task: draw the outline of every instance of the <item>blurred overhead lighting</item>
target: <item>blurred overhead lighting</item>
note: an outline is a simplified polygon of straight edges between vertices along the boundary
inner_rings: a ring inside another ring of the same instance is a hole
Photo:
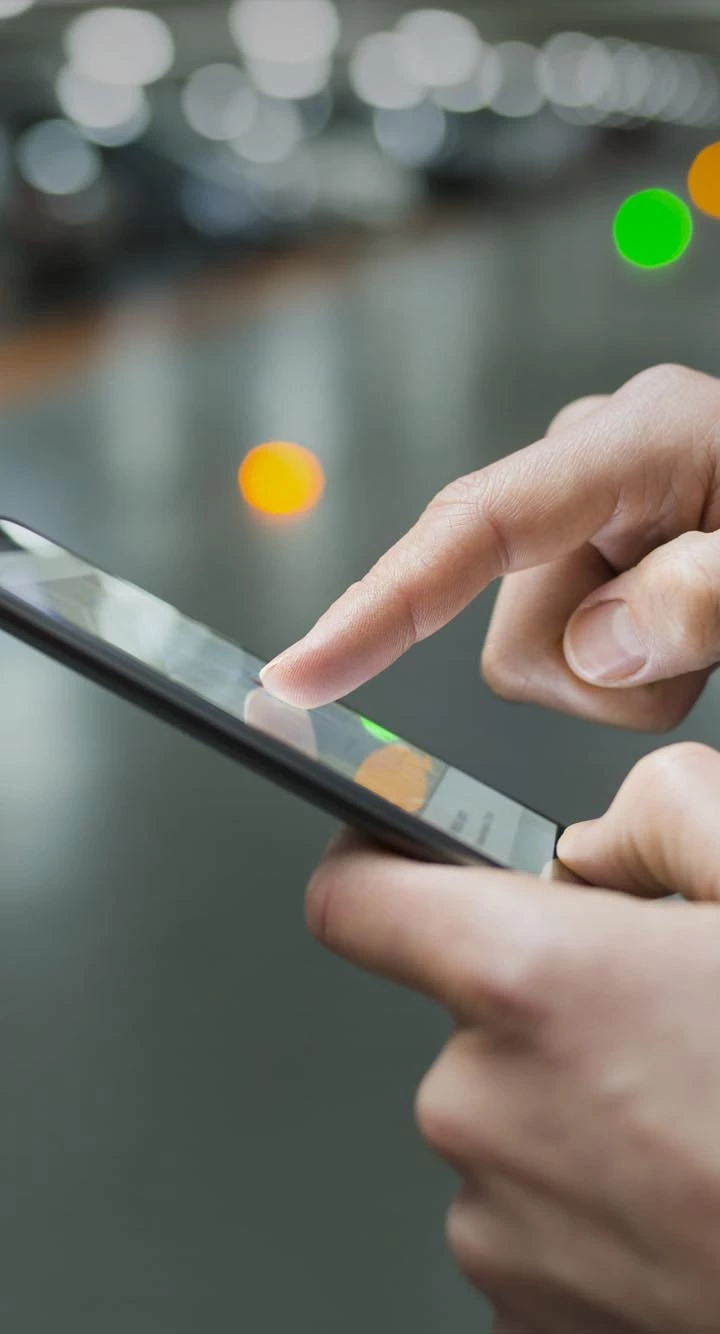
[[[443,109],[458,114],[467,114],[476,112],[488,106],[496,96],[501,88],[503,77],[503,69],[501,60],[494,48],[484,44],[481,53],[478,67],[472,78],[456,86],[433,89],[432,98]]]
[[[358,97],[367,104],[380,109],[397,110],[411,107],[423,101],[426,89],[408,74],[404,60],[405,45],[401,34],[388,32],[370,35],[360,41],[351,58],[349,71],[351,84]]]
[[[294,64],[249,59],[247,63],[250,76],[259,90],[269,96],[287,100],[300,100],[318,95],[329,86],[332,76],[332,63],[329,58]]]
[[[373,117],[375,134],[378,144],[387,155],[404,166],[420,167],[429,165],[440,157],[446,144],[447,134],[447,122],[444,112],[434,102],[426,101],[415,107],[399,110],[376,109]]]
[[[241,134],[251,126],[257,114],[258,98],[247,77],[236,66],[228,64],[215,64],[196,70],[188,80],[182,94],[182,104],[185,116],[192,129],[202,136],[213,141],[226,141]]]
[[[161,79],[172,66],[175,57],[174,42],[168,25],[158,16],[145,10],[115,7],[90,9],[70,23],[65,33],[65,48],[71,64],[88,77],[105,83],[145,85]]]
[[[502,77],[500,86],[490,105],[497,114],[511,118],[529,117],[537,113],[545,103],[545,97],[538,83],[537,76],[538,50],[533,46],[523,42],[505,42],[496,48],[501,66]]]
[[[291,64],[327,60],[333,55],[340,37],[340,22],[334,0],[235,0],[230,11],[230,27],[234,39],[248,59]]]
[[[82,125],[78,126],[84,137],[97,145],[108,148],[117,148],[126,146],[139,140],[145,133],[149,127],[151,120],[150,106],[146,97],[135,115],[120,123],[103,127]]]
[[[562,107],[582,107],[596,105],[610,86],[613,78],[613,63],[611,54],[601,41],[580,33],[568,32],[558,34],[548,41],[538,57],[537,76],[539,87],[549,101]]]
[[[255,164],[278,163],[291,156],[303,141],[302,123],[296,108],[289,103],[267,99],[259,104],[257,113],[251,125],[231,142],[231,147],[245,161]]]
[[[96,149],[86,141],[75,126],[65,120],[56,119],[40,123],[21,135],[16,144],[16,160],[21,175],[28,184],[42,193],[61,196],[74,194],[87,189],[99,178],[102,168],[101,158]]]
[[[60,72],[56,81],[56,94],[61,108],[65,115],[80,125],[93,129],[105,129],[124,124],[136,118],[145,105],[146,98],[142,88],[132,85],[113,85],[90,79],[73,65],[66,65]]]
[[[12,18],[25,12],[32,7],[36,0],[0,0],[0,20]]]
[[[411,80],[425,88],[448,87],[464,83],[475,73],[481,50],[480,38],[475,26],[470,20],[450,11],[439,9],[421,9],[408,14],[398,22],[397,31],[403,39],[402,52],[402,64]]]

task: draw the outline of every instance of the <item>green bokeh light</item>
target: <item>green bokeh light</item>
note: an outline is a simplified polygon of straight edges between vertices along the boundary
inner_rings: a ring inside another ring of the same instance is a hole
[[[361,718],[361,722],[366,731],[375,739],[386,744],[390,744],[398,742],[399,738],[394,734],[377,724],[365,718]]]
[[[693,238],[694,225],[690,209],[680,197],[665,189],[650,189],[632,195],[623,203],[616,216],[614,226],[615,243],[621,256],[635,266],[647,269],[660,268],[674,263],[686,252]]]

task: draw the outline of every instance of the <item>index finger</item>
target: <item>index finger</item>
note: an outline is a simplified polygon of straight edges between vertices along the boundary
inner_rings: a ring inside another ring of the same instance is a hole
[[[669,371],[664,393],[660,379],[640,378],[608,402],[607,407],[476,474],[452,483],[433,500],[416,525],[381,559],[364,579],[351,587],[317,623],[308,636],[271,663],[261,675],[267,690],[292,704],[312,708],[343,696],[383,670],[411,647],[447,624],[496,578],[562,557],[593,538],[617,511],[631,508],[633,482],[644,514],[657,512],[647,486],[646,449],[652,447],[658,506],[666,501],[668,468],[677,462],[677,452],[707,436],[699,421],[709,397],[698,392],[697,381],[713,386],[712,407],[716,407],[717,385],[707,377],[681,372],[692,379],[693,392],[682,396],[674,372]],[[692,467],[692,448],[687,448],[687,467]]]

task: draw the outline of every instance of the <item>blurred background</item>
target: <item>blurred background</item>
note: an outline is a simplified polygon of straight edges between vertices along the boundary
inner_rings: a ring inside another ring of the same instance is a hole
[[[267,658],[292,640],[407,527],[442,484],[535,439],[567,399],[613,388],[646,365],[671,359],[718,373],[716,280],[720,234],[720,0],[490,0],[422,11],[398,0],[182,0],[138,8],[0,0],[0,509],[158,594]],[[445,1255],[442,1219],[455,1184],[421,1147],[411,1119],[414,1088],[446,1038],[447,1022],[427,1004],[325,958],[303,929],[302,888],[332,829],[326,818],[4,638],[0,639],[0,1223],[4,1252],[0,1315],[13,1334],[183,1334],[194,1331],[485,1331],[489,1317]],[[662,739],[626,736],[492,699],[476,669],[494,590],[449,628],[358,694],[363,713],[563,822],[599,813],[635,760]],[[325,475],[324,497],[279,520],[267,495],[238,488],[238,469],[250,450],[278,438],[312,450]],[[714,684],[678,736],[720,739],[717,688]]]

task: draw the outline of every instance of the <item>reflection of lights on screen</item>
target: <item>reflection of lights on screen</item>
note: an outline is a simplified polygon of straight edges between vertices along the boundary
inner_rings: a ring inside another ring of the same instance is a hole
[[[470,114],[487,107],[497,95],[502,85],[503,73],[502,62],[495,49],[485,44],[482,49],[477,70],[471,79],[454,87],[437,88],[432,91],[433,100],[444,110],[458,114]]]
[[[86,139],[102,147],[111,148],[119,148],[135,142],[141,138],[149,127],[151,119],[150,105],[145,97],[135,116],[119,124],[102,127],[82,125],[78,127]]]
[[[241,493],[250,506],[267,515],[282,517],[300,514],[313,508],[323,496],[325,483],[322,466],[315,455],[298,445],[285,442],[272,442],[258,447],[249,453],[240,468],[238,477]]]
[[[118,7],[103,7],[89,10],[71,22],[65,33],[65,48],[71,64],[89,77],[106,83],[147,85],[163,77],[171,68],[175,58],[174,42],[168,25],[156,14],[143,10]]]
[[[436,161],[443,151],[447,135],[447,122],[443,110],[432,102],[426,101],[415,107],[399,110],[376,109],[373,118],[375,134],[379,145],[386,154],[403,165],[410,167],[419,167]]]
[[[493,111],[500,115],[511,118],[523,118],[535,115],[546,102],[537,80],[538,49],[528,43],[512,41],[500,44],[496,49],[501,64],[502,82],[490,104]]]
[[[144,107],[146,99],[142,88],[134,85],[115,85],[99,82],[88,77],[72,65],[66,65],[60,72],[56,81],[56,94],[62,110],[67,117],[79,124],[90,128],[105,129],[124,124],[135,119]]]
[[[381,109],[396,110],[412,107],[424,100],[425,92],[423,86],[409,76],[404,67],[403,40],[399,33],[374,33],[361,40],[351,58],[349,69],[350,81],[357,96],[368,105]]]
[[[220,63],[198,69],[189,78],[182,92],[182,107],[188,123],[195,132],[212,141],[225,141],[241,134],[251,126],[256,116],[258,102],[257,97],[247,78],[239,68],[230,64]]]
[[[548,41],[540,52],[537,64],[537,77],[540,88],[548,100],[560,106],[571,108],[597,104],[610,87],[613,77],[613,58],[602,42],[581,33],[568,32],[558,34]]]
[[[616,215],[614,226],[615,243],[621,256],[630,263],[641,268],[653,269],[667,266],[678,260],[687,250],[693,238],[693,222],[690,210],[683,200],[671,192],[663,189],[651,189],[637,193],[625,201]]]
[[[292,64],[278,62],[251,60],[247,61],[249,74],[257,88],[266,95],[280,99],[295,100],[302,100],[316,95],[328,87],[332,76],[332,62],[326,59]]]
[[[16,158],[21,175],[26,182],[40,192],[53,195],[70,195],[86,189],[96,181],[101,173],[102,165],[98,152],[69,121],[51,120],[39,124],[24,133],[16,143]]]
[[[332,0],[236,0],[230,11],[230,28],[235,41],[249,59],[290,64],[326,60],[332,56],[340,38],[340,23],[336,7]]]
[[[481,42],[475,25],[468,19],[447,10],[429,8],[411,12],[398,21],[397,30],[402,37],[401,56],[402,66],[412,82],[427,89],[461,84],[470,79],[477,67],[481,49]]]
[[[364,729],[376,740],[384,744],[392,744],[401,740],[396,735],[379,725],[361,716],[360,721]]]
[[[356,783],[409,813],[415,813],[422,810],[427,800],[433,764],[431,759],[401,744],[395,744],[375,751],[362,762],[355,775]]]
[[[0,20],[11,18],[23,13],[30,9],[36,0],[0,0]]]
[[[59,558],[65,555],[62,548],[32,530],[8,520],[1,520],[0,525],[0,531],[5,535],[17,546],[22,549],[46,558]]]
[[[243,160],[259,164],[280,162],[292,155],[302,142],[303,138],[302,122],[296,108],[290,103],[268,99],[260,103],[252,123],[239,135],[232,138],[231,147]]]
[[[706,147],[696,156],[689,173],[688,182],[691,199],[698,209],[711,217],[720,219],[720,141]]]

